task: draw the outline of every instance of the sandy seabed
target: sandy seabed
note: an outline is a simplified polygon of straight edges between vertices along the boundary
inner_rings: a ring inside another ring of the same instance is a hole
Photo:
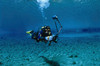
[[[17,39],[9,38],[11,39],[5,38],[1,38],[0,41],[0,66],[100,66],[100,37],[71,37],[73,38],[69,37],[62,37],[58,39],[58,43],[52,43],[51,46],[47,46],[49,45],[42,42],[38,43],[35,41],[31,39]]]

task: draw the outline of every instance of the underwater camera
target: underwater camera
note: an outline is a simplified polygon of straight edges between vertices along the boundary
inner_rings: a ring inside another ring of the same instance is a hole
[[[53,19],[57,19],[59,18],[55,15],[51,18]]]

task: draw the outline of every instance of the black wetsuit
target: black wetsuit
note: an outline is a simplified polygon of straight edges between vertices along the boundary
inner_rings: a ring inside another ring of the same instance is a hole
[[[36,39],[37,42],[42,41],[48,41],[44,39],[46,38],[44,37],[51,36],[52,35],[51,30],[49,26],[43,26],[43,28],[39,29],[41,30],[32,34],[32,39]]]

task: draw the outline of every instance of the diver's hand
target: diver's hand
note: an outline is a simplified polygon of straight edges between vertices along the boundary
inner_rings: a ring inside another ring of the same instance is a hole
[[[52,40],[55,41],[58,37],[58,35],[55,35]]]
[[[49,36],[45,37],[45,40],[50,41],[52,41],[54,37],[54,35]]]

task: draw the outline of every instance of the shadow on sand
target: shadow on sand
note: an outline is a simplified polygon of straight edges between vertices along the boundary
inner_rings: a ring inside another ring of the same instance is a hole
[[[51,66],[59,66],[61,65],[57,62],[52,60],[50,60],[43,56],[39,56],[43,58],[45,62],[49,64]]]

